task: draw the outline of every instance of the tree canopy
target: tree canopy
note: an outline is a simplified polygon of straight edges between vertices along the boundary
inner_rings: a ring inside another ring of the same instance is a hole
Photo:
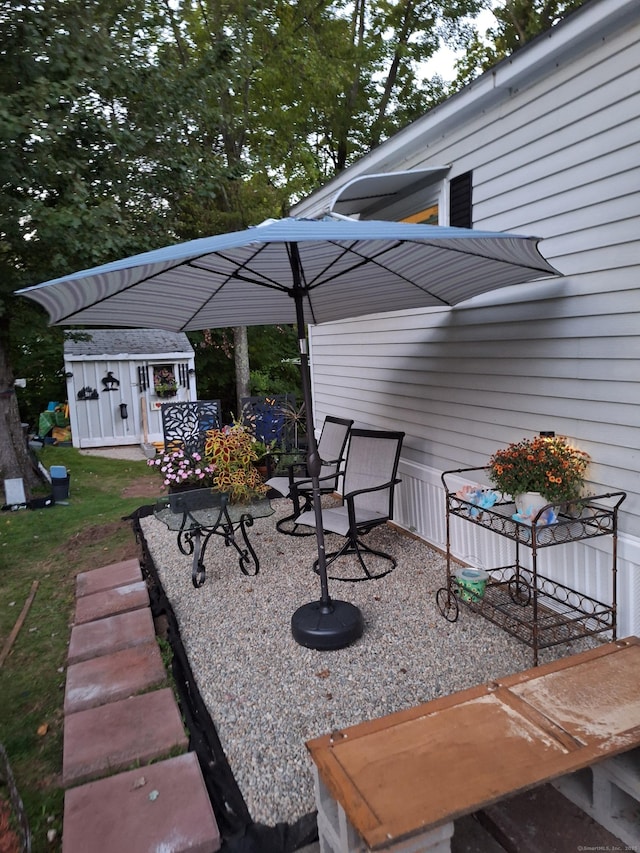
[[[470,45],[467,74],[523,42],[578,2],[509,0],[496,14],[498,23],[491,48],[482,53],[471,20],[490,0],[224,0],[38,0],[4,3],[0,10],[0,418],[10,426],[8,437],[0,438],[0,472],[16,477],[25,463],[20,451],[20,413],[13,387],[14,376],[26,376],[29,385],[20,397],[23,418],[32,419],[37,407],[63,394],[61,329],[49,329],[42,311],[12,293],[19,288],[172,242],[246,227],[270,217],[286,215],[292,201],[305,195],[446,97],[452,91],[440,77],[423,80],[420,67],[444,43],[459,48]],[[206,358],[227,358],[224,346],[213,345]],[[200,336],[199,343],[223,341],[223,333]]]
[[[497,23],[482,36],[477,31],[472,34],[465,48],[465,53],[457,63],[457,75],[454,84],[458,89],[483,72],[514,53],[538,35],[558,24],[565,17],[583,4],[585,0],[506,0],[506,2],[494,5],[492,10]]]

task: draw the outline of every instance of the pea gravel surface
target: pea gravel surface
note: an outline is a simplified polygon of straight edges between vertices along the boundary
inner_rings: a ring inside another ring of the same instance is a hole
[[[357,583],[329,581],[330,596],[358,605],[366,622],[362,638],[345,649],[321,652],[301,647],[291,638],[290,617],[299,606],[320,597],[320,581],[311,568],[317,554],[314,536],[301,538],[282,535],[275,530],[276,520],[291,511],[289,501],[273,500],[274,516],[256,520],[249,533],[261,564],[258,576],[242,575],[235,550],[213,536],[206,554],[207,582],[197,590],[191,583],[191,558],[178,552],[176,534],[152,516],[141,519],[142,531],[164,589],[176,615],[184,648],[230,765],[253,820],[263,824],[292,823],[315,810],[311,762],[304,743],[309,739],[531,667],[532,650],[483,618],[462,608],[457,623],[447,622],[436,608],[435,595],[446,579],[446,558],[423,542],[389,526],[372,531],[367,542],[396,556],[397,569],[381,579]],[[576,645],[547,650],[541,657],[545,660],[579,651]],[[337,547],[339,539],[332,534],[325,536],[327,552]]]

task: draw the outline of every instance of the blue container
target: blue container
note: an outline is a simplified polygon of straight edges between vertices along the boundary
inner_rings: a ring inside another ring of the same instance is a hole
[[[464,568],[456,571],[455,575],[460,598],[464,601],[471,602],[476,602],[482,599],[489,577],[488,573],[483,570],[474,568]]]

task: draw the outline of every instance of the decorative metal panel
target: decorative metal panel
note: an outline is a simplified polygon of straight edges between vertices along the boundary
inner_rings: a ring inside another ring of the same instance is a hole
[[[165,448],[166,450],[179,448],[184,449],[187,453],[202,452],[204,448],[206,430],[220,427],[221,400],[206,401],[165,403],[161,405],[162,424]]]
[[[257,439],[267,444],[273,441],[288,450],[295,443],[288,427],[287,411],[295,408],[296,401],[294,395],[287,394],[264,397],[251,396],[241,399],[243,421],[252,428]]]

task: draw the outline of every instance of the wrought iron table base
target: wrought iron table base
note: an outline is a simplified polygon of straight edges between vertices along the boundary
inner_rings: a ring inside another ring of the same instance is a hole
[[[338,575],[329,575],[329,579],[348,582],[355,582],[378,579],[384,577],[395,569],[397,565],[396,559],[387,553],[370,547],[359,538],[353,541],[347,540],[340,550],[326,554],[326,565],[328,570],[330,565],[342,557],[355,555],[358,560],[364,574],[357,577],[345,577]],[[366,564],[362,554],[369,554],[386,561],[390,566],[384,571],[372,572]],[[312,566],[315,573],[319,573],[317,559]]]
[[[212,528],[203,526],[190,529],[182,527],[179,531],[177,538],[179,550],[186,556],[193,555],[192,566],[192,582],[195,588],[200,588],[206,581],[206,568],[204,562],[205,554],[210,538],[214,535],[223,537],[225,546],[235,548],[239,556],[239,568],[245,576],[256,576],[259,572],[259,560],[248,538],[247,529],[255,523],[250,513],[243,514],[237,522],[232,522],[225,507],[221,512],[218,520]],[[236,531],[240,532],[244,547],[237,542]]]
[[[230,504],[226,493],[217,492],[211,489],[186,490],[163,497],[156,503],[155,514],[169,529],[177,532],[177,542],[180,552],[186,556],[192,556],[192,582],[194,587],[199,588],[206,582],[205,556],[209,542],[214,535],[222,538],[226,547],[233,547],[237,553],[240,570],[245,576],[256,576],[259,572],[259,559],[249,539],[248,529],[253,526],[255,518],[270,516],[274,511],[267,498],[259,498],[247,504]]]

